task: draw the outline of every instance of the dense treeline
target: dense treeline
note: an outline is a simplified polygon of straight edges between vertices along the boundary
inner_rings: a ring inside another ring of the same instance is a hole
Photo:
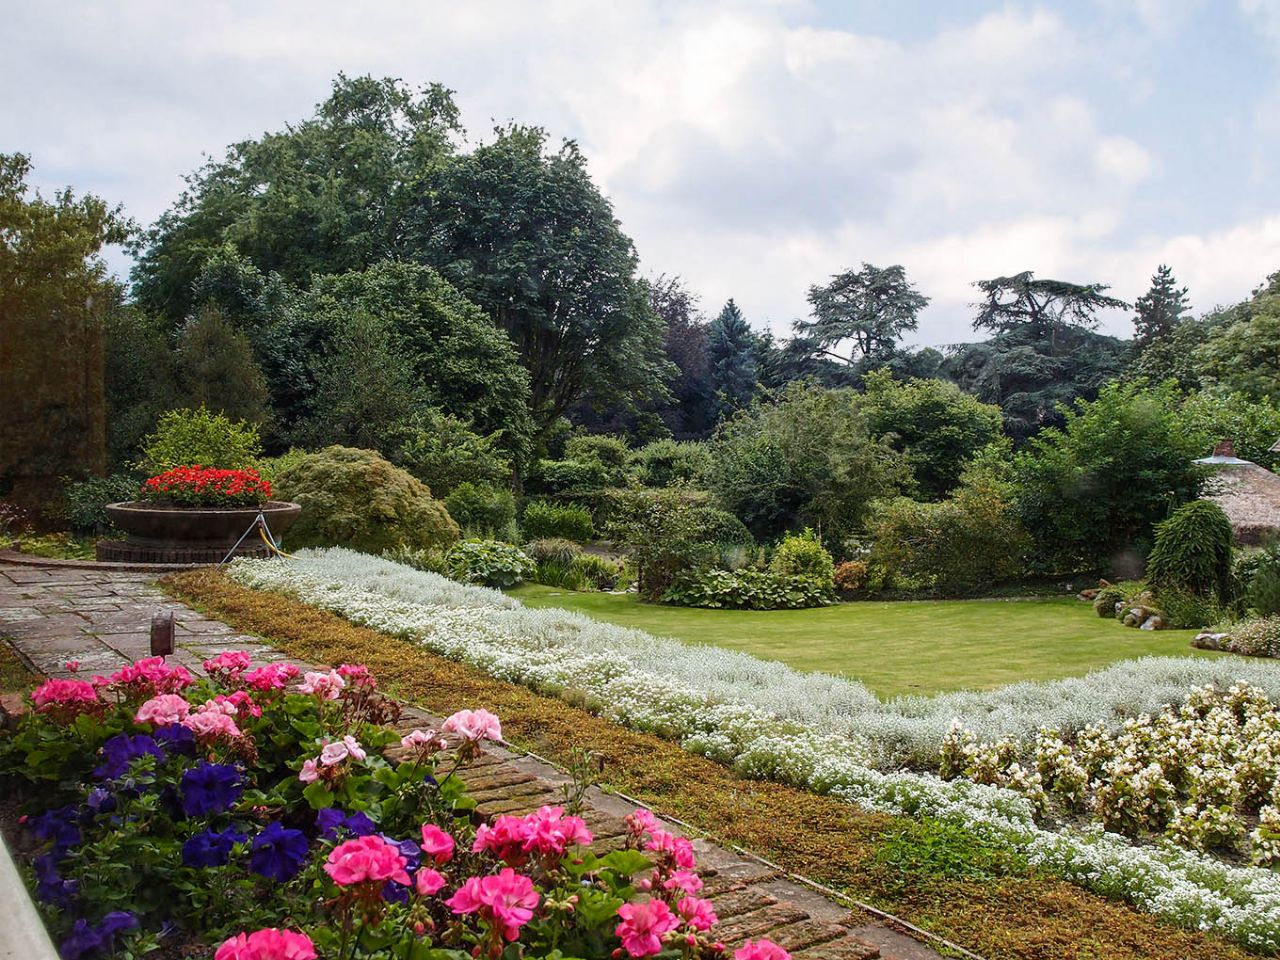
[[[1097,333],[1097,311],[1128,307],[1099,282],[1078,284],[1022,273],[975,281],[974,328],[989,338],[940,350],[904,347],[929,299],[898,265],[861,264],[808,289],[811,312],[783,339],[758,331],[734,299],[709,312],[678,276],[648,277],[573,142],[554,144],[543,129],[509,124],[468,150],[452,94],[436,84],[414,92],[398,81],[340,77],[311,118],[230,148],[190,175],[182,195],[148,230],[132,232],[136,264],[128,291],[100,275],[111,460],[121,470],[136,462],[140,443],[166,409],[203,406],[258,426],[269,454],[336,444],[376,450],[445,497],[462,484],[578,499],[617,487],[682,487],[707,492],[762,541],[811,525],[840,558],[856,556],[872,530],[934,522],[961,500],[979,514],[998,499],[1025,530],[1036,570],[1095,569],[1149,545],[1152,524],[1200,489],[1190,460],[1221,434],[1234,436],[1243,454],[1270,466],[1280,421],[1270,398],[1280,372],[1280,273],[1242,303],[1191,317],[1187,291],[1163,265],[1134,307],[1135,336],[1127,341]],[[5,180],[7,202],[22,207],[20,176]],[[939,504],[928,517],[906,504]]]

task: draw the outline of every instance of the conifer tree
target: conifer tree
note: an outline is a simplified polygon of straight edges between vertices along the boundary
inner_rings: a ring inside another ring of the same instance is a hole
[[[708,357],[711,383],[716,395],[720,415],[722,419],[749,405],[757,389],[759,374],[756,359],[756,337],[732,297],[710,325],[708,340]]]
[[[1183,320],[1189,309],[1187,287],[1178,288],[1170,267],[1162,264],[1152,278],[1152,284],[1147,293],[1135,302],[1136,314],[1134,318],[1135,340],[1139,346],[1145,346],[1156,340],[1164,338]]]

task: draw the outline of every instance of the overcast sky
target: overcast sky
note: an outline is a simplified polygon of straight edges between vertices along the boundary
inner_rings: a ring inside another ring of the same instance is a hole
[[[1103,281],[1129,301],[1144,292],[1158,263],[1170,263],[1198,310],[1243,298],[1280,260],[1280,0],[1082,0],[1078,3],[845,2],[487,2],[69,2],[0,0],[6,35],[0,149],[32,154],[37,186],[93,191],[149,223],[175,199],[185,174],[229,144],[307,117],[337,72],[398,77],[415,86],[437,80],[454,89],[473,139],[510,118],[577,139],[639,253],[645,273],[682,274],[711,313],[732,295],[755,325],[784,333],[806,310],[806,287],[852,265],[900,263],[932,303],[922,316],[919,343],[968,340],[972,280],[1025,270],[1078,282]],[[1128,314],[1108,315],[1104,329],[1129,336]],[[127,271],[127,257],[116,251],[112,266]]]

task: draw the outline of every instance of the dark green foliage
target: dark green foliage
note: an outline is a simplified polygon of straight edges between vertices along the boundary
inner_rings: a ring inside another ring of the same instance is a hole
[[[1100,309],[1119,309],[1129,307],[1124,301],[1105,295],[1108,285],[1099,283],[1082,285],[1051,279],[1036,280],[1032,271],[1025,271],[1016,275],[979,281],[974,284],[983,294],[973,325],[976,330],[987,329],[997,333],[1025,330],[1038,338],[1047,338],[1054,343],[1060,332],[1072,327],[1092,329],[1097,326],[1096,312]]]
[[[981,402],[952,384],[937,380],[914,380],[904,383],[894,380],[887,369],[868,373],[864,380],[866,393],[862,405],[871,435],[887,437],[891,446],[903,454],[912,468],[919,494],[924,499],[935,500],[944,496],[958,484],[965,466],[977,452],[1001,436],[1002,417],[999,407]]]
[[[465,482],[455,487],[444,500],[450,515],[463,530],[473,535],[496,536],[509,528],[514,523],[516,512],[515,498],[509,490],[482,484]]]
[[[550,494],[588,494],[609,486],[612,474],[609,467],[594,459],[584,460],[538,460],[529,478],[529,489]]]
[[[580,435],[569,438],[564,445],[564,460],[581,463],[598,463],[604,468],[605,485],[613,486],[622,483],[626,467],[631,451],[625,438],[611,435]]]
[[[93,477],[83,481],[68,483],[64,491],[66,506],[66,516],[70,527],[75,533],[104,534],[111,528],[111,523],[104,509],[105,504],[139,499],[140,480],[135,476],[130,474],[115,474],[105,477]]]
[[[1191,461],[1202,454],[1200,439],[1188,430],[1179,412],[1179,395],[1170,384],[1152,388],[1142,383],[1107,385],[1095,400],[1064,411],[1065,427],[1047,429],[1016,456],[1014,463],[1017,502],[1024,526],[1033,538],[1035,568],[1048,574],[1130,567],[1150,548],[1154,525],[1168,516],[1172,508],[1198,497],[1205,472]]]
[[[710,325],[708,332],[707,357],[710,386],[716,398],[717,417],[723,419],[748,406],[756,394],[759,378],[756,356],[756,337],[736,303],[731,298]]]
[[[1224,310],[1216,311],[1202,318],[1205,336],[1194,352],[1196,368],[1202,382],[1230,391],[1237,391],[1259,399],[1274,397],[1280,377],[1280,271],[1255,290],[1249,300]]]
[[[1223,601],[1230,598],[1233,531],[1230,521],[1220,506],[1208,500],[1197,500],[1180,506],[1168,519],[1156,525],[1154,546],[1149,556],[1147,574],[1150,583],[1159,591],[1182,590],[1199,597],[1216,597]]]
[[[104,319],[105,343],[105,381],[108,458],[110,464],[120,466],[136,460],[140,443],[153,428],[161,414],[179,404],[173,353],[169,341],[166,320],[126,305],[108,312]]]
[[[1106,619],[1116,619],[1116,605],[1124,602],[1127,598],[1127,591],[1115,586],[1109,586],[1099,590],[1093,601],[1093,608],[1098,617]]]
[[[724,510],[705,504],[694,504],[690,509],[690,518],[698,539],[712,544],[750,547],[755,545],[755,540],[750,531],[736,516]]]
[[[1160,588],[1158,595],[1158,605],[1167,627],[1177,629],[1200,629],[1214,625],[1226,619],[1228,610],[1218,599],[1218,594],[1214,593],[1203,595],[1179,588]]]
[[[233,327],[215,306],[206,306],[182,326],[177,339],[175,356],[178,393],[190,407],[203,406],[234,419],[262,425],[268,418],[266,381],[257,364],[249,338]]]
[[[605,535],[627,552],[636,572],[637,586],[642,599],[658,600],[677,576],[709,567],[718,557],[715,541],[710,539],[698,506],[689,496],[677,490],[621,492],[610,499]]]
[[[401,423],[395,432],[393,460],[429,486],[437,494],[446,495],[462,483],[486,484],[496,486],[509,484],[512,473],[511,462],[501,445],[502,432],[498,431],[485,436],[476,433],[462,420],[434,409],[420,409],[407,421]]]
[[[1280,466],[1280,455],[1270,449],[1280,437],[1280,408],[1271,397],[1256,399],[1240,392],[1230,393],[1220,388],[1211,388],[1188,395],[1182,406],[1182,415],[1187,428],[1198,436],[1204,453],[1208,454],[1217,441],[1231,439],[1237,456],[1271,469]]]
[[[781,576],[801,576],[818,583],[833,583],[835,565],[833,557],[824,547],[813,531],[807,529],[799,534],[789,534],[779,543],[770,561],[769,572]]]
[[[188,178],[185,192],[145,235],[133,276],[135,296],[147,309],[166,315],[175,324],[199,304],[197,282],[207,258],[230,251],[247,259],[265,276],[275,272],[292,284],[307,285],[312,276],[361,270],[400,251],[406,209],[429,176],[452,154],[451,135],[457,131],[457,111],[447,90],[434,84],[415,94],[396,79],[348,78],[339,74],[329,98],[308,119],[261,138],[232,145],[221,160],[212,160]]]
[[[1140,347],[1168,336],[1189,311],[1187,287],[1178,288],[1170,267],[1161,264],[1154,275],[1148,291],[1133,304],[1136,312],[1134,319],[1135,343]]]
[[[446,164],[413,213],[410,238],[511,340],[532,384],[529,405],[537,434],[545,434],[573,403],[589,393],[598,404],[625,397],[635,402],[664,394],[664,381],[674,372],[662,352],[662,323],[649,305],[647,287],[636,277],[637,259],[630,240],[622,233],[608,201],[590,179],[583,156],[572,142],[549,151],[545,130],[512,126],[499,130],[493,140]]]
[[[537,561],[537,570],[531,579],[543,585],[571,590],[614,590],[622,579],[623,569],[620,563],[609,558],[583,552],[577,545],[565,540],[546,539],[526,544],[525,551]]]
[[[257,427],[251,423],[232,420],[222,414],[201,407],[196,409],[176,409],[162,415],[156,425],[155,431],[144,440],[139,468],[151,475],[157,474],[180,466],[194,465],[222,469],[239,469],[255,467],[262,451]]]
[[[697,442],[682,442],[669,439],[653,441],[632,452],[628,461],[628,475],[643,486],[653,488],[662,488],[679,484],[694,485],[700,482],[710,466],[710,455],[705,445]]]
[[[1061,328],[1053,339],[1038,334],[1030,327],[1000,333],[985,342],[960,345],[950,349],[941,369],[944,376],[984,402],[1001,406],[1006,433],[1019,443],[1047,426],[1060,426],[1063,422],[1059,407],[1083,399],[1093,399],[1104,384],[1124,372],[1131,345],[1116,338],[1075,327]]]
[[[524,545],[524,552],[539,564],[550,563],[567,566],[583,553],[581,546],[573,541],[563,538],[552,537],[532,540]]]
[[[400,355],[397,377],[414,379],[419,386],[418,401],[469,422],[473,430],[482,435],[498,433],[504,453],[516,459],[523,455],[532,431],[528,412],[529,384],[509,340],[471,303],[435,271],[422,265],[387,261],[363,271],[317,278],[299,307],[327,353],[334,337],[364,315],[379,323],[387,338],[383,350]],[[325,415],[322,406],[315,413]]]
[[[524,510],[521,520],[522,531],[527,538],[535,540],[549,538],[559,538],[580,542],[590,540],[595,534],[590,512],[584,508],[573,504],[561,504],[537,500],[528,503]]]
[[[445,572],[453,579],[500,589],[511,589],[533,575],[536,569],[535,562],[516,546],[498,541],[478,539],[466,539],[454,544],[445,555],[444,562]]]
[[[910,481],[910,470],[900,454],[870,432],[859,395],[850,390],[828,390],[795,383],[784,390],[775,403],[758,403],[721,426],[708,445],[712,457],[707,484],[723,507],[741,519],[758,539],[772,539],[791,529],[810,526],[833,548],[860,530],[872,500],[892,495]]]
[[[1260,616],[1269,616],[1280,614],[1280,547],[1273,545],[1266,548],[1238,556],[1233,564],[1233,582],[1234,596],[1239,600],[1242,607]]]
[[[796,322],[795,328],[798,334],[808,339],[817,355],[852,365],[873,362],[890,356],[903,336],[917,329],[919,312],[929,304],[929,298],[922,295],[907,281],[904,268],[898,264],[884,269],[863,262],[860,271],[849,270],[833,277],[827,286],[810,286],[808,296],[814,320]],[[851,347],[842,352],[839,345],[851,342]]]
[[[835,599],[831,581],[804,575],[789,575],[744,569],[739,571],[711,570],[681,574],[662,592],[661,601],[672,605],[721,609],[765,610],[798,609],[829,605]]]
[[[449,545],[459,538],[460,530],[442,503],[432,498],[429,488],[406,472],[396,467],[374,451],[333,446],[301,457],[277,473],[275,498],[299,503],[304,509],[286,537],[290,547],[335,545],[374,554],[401,547],[424,549]]]

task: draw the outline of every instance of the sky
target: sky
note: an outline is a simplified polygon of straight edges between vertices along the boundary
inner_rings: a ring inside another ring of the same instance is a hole
[[[6,55],[0,63],[0,151],[31,154],[36,187],[94,192],[148,224],[174,201],[188,172],[229,145],[308,117],[338,72],[396,77],[415,87],[437,80],[454,90],[473,144],[499,123],[515,119],[577,141],[639,255],[645,275],[681,275],[710,314],[733,296],[754,326],[783,335],[808,312],[806,289],[862,262],[902,265],[929,303],[913,342],[940,345],[970,339],[974,280],[1031,270],[1041,277],[1111,284],[1115,295],[1131,301],[1145,291],[1158,264],[1171,265],[1197,312],[1245,298],[1280,260],[1280,0],[1081,0],[1075,3],[883,2],[550,0],[437,2],[22,2],[0,0]],[[1130,336],[1130,313],[1116,310],[1102,317],[1105,331]],[[112,269],[127,273],[128,255],[110,251]]]

